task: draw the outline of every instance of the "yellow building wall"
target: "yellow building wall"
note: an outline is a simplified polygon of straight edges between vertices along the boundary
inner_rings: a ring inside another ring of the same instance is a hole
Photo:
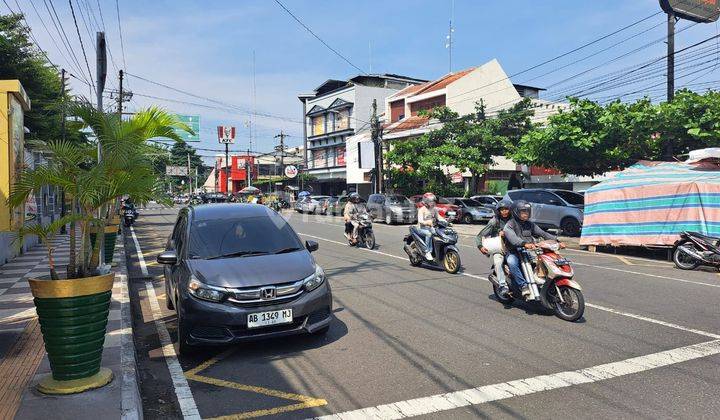
[[[24,163],[24,112],[30,110],[30,102],[22,86],[18,80],[0,80],[0,232],[17,229],[22,222],[24,209],[10,209],[6,201],[10,193],[11,186]]]

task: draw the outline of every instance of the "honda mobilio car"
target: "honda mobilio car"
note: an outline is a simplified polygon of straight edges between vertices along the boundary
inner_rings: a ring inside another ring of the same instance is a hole
[[[228,203],[185,207],[180,212],[165,251],[157,257],[157,261],[163,264],[168,308],[177,312],[179,350],[182,355],[191,352],[193,346],[223,344],[304,333],[323,334],[329,330],[332,314],[332,293],[325,274],[310,253],[318,249],[318,242],[308,241],[303,244],[290,225],[277,212],[262,205]]]

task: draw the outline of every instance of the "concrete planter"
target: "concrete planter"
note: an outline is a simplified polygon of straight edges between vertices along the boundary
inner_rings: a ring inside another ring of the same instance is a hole
[[[117,225],[107,225],[104,230],[104,263],[111,264],[113,260],[114,253],[117,237],[119,226]],[[91,247],[94,249],[97,233],[97,229],[92,229],[89,234],[91,243]]]
[[[29,280],[48,357],[51,365],[52,375],[42,379],[38,386],[39,391],[49,394],[66,394],[75,393],[103,386],[112,380],[112,374],[109,369],[101,368],[101,362],[112,292],[114,273],[104,275],[78,279],[60,280],[34,279]]]

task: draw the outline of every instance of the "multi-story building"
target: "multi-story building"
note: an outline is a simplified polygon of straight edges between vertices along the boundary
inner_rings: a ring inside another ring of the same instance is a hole
[[[420,111],[445,106],[462,116],[476,112],[476,105],[482,101],[487,115],[491,117],[499,111],[510,107],[524,98],[531,98],[536,111],[533,121],[541,123],[568,104],[554,103],[540,99],[540,88],[512,83],[496,59],[482,65],[447,74],[436,80],[410,86],[387,97],[385,103],[383,140],[385,148],[392,147],[393,142],[420,136],[441,127],[441,123],[426,116],[420,115]],[[504,182],[519,174],[522,168],[509,159],[499,156],[494,158],[495,164],[491,166],[479,185],[470,186],[470,173],[463,173],[451,166],[443,168],[454,182],[464,182],[466,189],[485,189],[484,181],[499,181]],[[370,136],[362,133],[347,139],[348,158],[347,183],[355,185],[356,190],[365,191],[370,189],[370,169],[360,169],[358,150],[362,149],[360,143],[371,141]]]
[[[317,180],[311,183],[314,193],[323,194],[338,194],[346,189],[346,139],[356,133],[369,129],[373,100],[377,101],[378,113],[382,112],[387,97],[408,87],[425,82],[424,80],[391,74],[363,75],[346,80],[328,80],[318,87],[310,94],[298,95],[303,104],[306,172]]]

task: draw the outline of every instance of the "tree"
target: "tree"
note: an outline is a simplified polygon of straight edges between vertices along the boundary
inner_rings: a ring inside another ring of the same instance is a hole
[[[21,14],[12,14],[0,16],[0,79],[17,79],[21,82],[32,102],[32,109],[25,114],[24,124],[31,132],[25,136],[29,143],[35,141],[47,142],[61,137],[62,106],[70,103],[70,92],[66,91],[66,97],[61,96],[61,80],[58,69],[52,67],[40,50],[28,40],[29,29],[23,24],[23,18]],[[79,131],[77,125],[69,124],[66,130],[66,139],[75,142],[85,142],[85,135]]]
[[[190,157],[190,174],[193,178],[195,173],[195,168],[197,168],[199,179],[204,180],[207,175],[207,168],[204,164],[202,159],[194,148],[184,141],[180,140],[173,143],[168,161],[167,165],[187,167],[188,165],[188,154]],[[172,177],[172,185],[179,186],[184,179],[183,177]]]
[[[399,166],[399,170],[391,171],[391,175],[398,176],[401,183],[408,183],[414,176],[418,180],[424,180],[437,191],[448,188],[447,177],[442,169],[452,165],[461,171],[469,171],[472,175],[472,187],[473,191],[480,177],[493,162],[493,156],[502,155],[516,144],[522,136],[532,128],[530,118],[533,114],[530,100],[526,98],[506,110],[500,111],[495,118],[487,118],[483,102],[476,104],[476,112],[470,115],[462,116],[446,107],[437,107],[425,114],[442,123],[441,127],[416,138],[397,142],[387,156],[388,161],[392,164]],[[391,180],[391,185],[400,184]]]
[[[624,168],[640,160],[667,160],[666,151],[671,148],[676,155],[684,154],[694,149],[720,145],[720,92],[710,92],[700,94],[685,90],[677,93],[674,100],[669,103],[653,104],[648,97],[629,104],[616,101],[603,106],[590,100],[570,98],[570,111],[560,113],[550,117],[546,126],[537,128],[524,135],[513,154],[513,159],[519,163],[557,169],[564,173],[579,175],[593,175]]]

